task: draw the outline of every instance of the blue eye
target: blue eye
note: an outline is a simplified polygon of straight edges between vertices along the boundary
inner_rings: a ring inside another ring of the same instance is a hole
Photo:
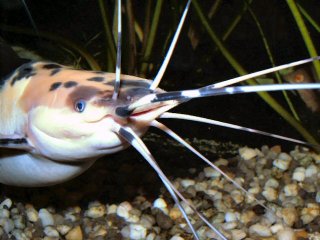
[[[85,100],[79,99],[81,100],[77,100],[75,103],[74,107],[76,111],[81,113],[82,112],[85,110],[86,104]]]

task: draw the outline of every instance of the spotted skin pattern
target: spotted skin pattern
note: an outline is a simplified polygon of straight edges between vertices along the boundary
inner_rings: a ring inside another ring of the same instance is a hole
[[[93,71],[78,70],[58,64],[49,62],[31,62],[21,66],[7,78],[1,80],[0,97],[0,148],[9,148],[10,156],[0,152],[0,182],[10,185],[25,186],[42,186],[51,185],[66,181],[80,174],[93,164],[95,160],[101,156],[119,151],[130,145],[114,131],[114,124],[121,124],[128,125],[141,136],[148,128],[148,117],[143,115],[144,120],[139,123],[142,117],[138,115],[131,118],[122,118],[117,116],[115,112],[117,106],[126,105],[140,97],[149,93],[150,81],[133,76],[121,75],[121,88],[118,99],[112,101],[113,87],[116,74]],[[157,115],[151,115],[150,121],[154,119]],[[33,168],[33,173],[30,177],[30,168]],[[158,88],[155,92],[164,92]],[[24,150],[17,153],[16,149]]]

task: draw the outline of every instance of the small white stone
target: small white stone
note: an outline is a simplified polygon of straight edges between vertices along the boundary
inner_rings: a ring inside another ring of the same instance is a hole
[[[0,209],[0,218],[9,218],[10,217],[10,213],[9,210],[5,209]]]
[[[240,156],[245,160],[249,160],[257,156],[257,151],[254,149],[246,147],[242,148],[240,148],[239,151]]]
[[[128,219],[130,215],[130,210],[132,210],[132,207],[130,203],[126,201],[121,203],[120,204],[117,208],[117,215],[125,219]]]
[[[241,240],[246,238],[246,232],[245,232],[242,230],[235,229],[231,230],[231,232],[232,240]]]
[[[156,199],[153,203],[153,207],[156,208],[160,209],[160,210],[166,214],[170,213],[169,212],[167,208],[167,204],[163,198],[160,198]]]
[[[194,212],[190,207],[190,206],[183,201],[182,203],[181,201],[181,205],[184,209],[187,214],[193,214]],[[185,199],[189,202],[192,203],[192,201],[188,199]]]
[[[267,180],[264,187],[266,188],[269,187],[277,189],[279,187],[279,183],[276,179],[272,178],[271,178]]]
[[[306,207],[302,209],[301,214],[301,218],[304,224],[308,224],[313,221],[316,217],[320,215],[320,206],[318,204],[312,203],[308,203]]]
[[[271,226],[270,225],[270,229],[273,234],[275,234],[281,230],[285,229],[284,228],[282,224],[275,224]]]
[[[259,192],[260,194],[261,188],[258,186],[254,187],[250,188],[249,187],[248,192],[254,195],[258,194]]]
[[[85,216],[87,216],[91,218],[98,218],[104,216],[106,213],[106,207],[104,205],[100,204],[100,205],[88,207],[90,208],[86,211],[85,212]]]
[[[71,227],[67,225],[63,224],[59,224],[61,225],[57,225],[56,227],[59,233],[64,236],[65,235],[71,230]]]
[[[287,228],[283,229],[277,232],[277,239],[280,240],[296,240],[295,232],[290,228]]]
[[[222,199],[223,195],[222,197],[222,193],[214,189],[209,189],[204,192],[209,195],[213,200],[218,200]]]
[[[221,175],[221,173],[210,167],[205,167],[203,171],[204,171],[205,177],[210,178],[219,178]]]
[[[241,191],[237,189],[235,190],[233,190],[230,195],[231,195],[232,199],[234,200],[236,204],[239,204],[243,202],[245,198],[244,197],[242,191]],[[221,197],[222,199],[222,195],[221,193]]]
[[[21,231],[23,230],[18,229],[14,229],[11,233],[14,237],[15,240],[30,240],[30,238],[23,232]]]
[[[65,219],[70,221],[73,222],[77,221],[77,218],[74,214],[70,213],[65,213],[64,217]]]
[[[175,235],[171,237],[170,240],[185,240],[185,239],[178,235]]]
[[[7,207],[5,208],[10,209],[12,205],[12,200],[10,198],[6,198],[5,200],[0,203],[0,209]]]
[[[14,224],[12,220],[8,218],[0,218],[0,225],[7,234],[9,234],[14,228]]]
[[[219,167],[224,166],[228,166],[229,161],[228,160],[223,158],[219,158],[218,160],[214,162],[215,166]]]
[[[153,204],[153,207],[156,208],[161,208],[159,209],[163,208],[167,208],[167,204],[163,198],[159,198],[155,200]]]
[[[294,170],[293,174],[292,179],[297,181],[301,182],[305,180],[305,175],[306,169],[302,167],[298,167]]]
[[[52,226],[46,226],[44,229],[44,234],[45,232],[46,236],[55,238],[59,237],[59,232]]]
[[[24,217],[23,219],[22,215],[16,215],[12,217],[12,218],[14,222],[15,228],[20,229],[24,229],[26,226],[24,222]]]
[[[254,224],[249,227],[249,231],[250,235],[252,235],[262,237],[268,237],[272,236],[272,234],[270,228],[266,226],[259,224]]]
[[[288,169],[290,164],[290,161],[281,159],[275,159],[273,162],[273,166],[277,167],[279,169],[284,171]]]
[[[155,223],[156,221],[154,217],[150,215],[143,214],[141,217],[140,222],[140,224],[146,228],[147,229],[152,229],[152,227]]]
[[[237,214],[235,212],[231,212],[229,211],[225,213],[225,221],[227,222],[231,222],[239,220],[237,218]]]
[[[270,201],[274,201],[278,198],[278,194],[277,190],[273,189],[275,188],[268,187],[267,188],[266,187],[262,193],[262,194],[266,199],[266,200]]]
[[[292,158],[288,153],[282,152],[278,155],[278,158],[283,160],[290,161],[292,160]]]
[[[130,224],[130,239],[145,239],[147,231],[145,227],[139,224]]]
[[[256,214],[251,210],[249,211],[247,211],[241,214],[240,219],[241,222],[246,225],[248,223],[253,220],[256,216]]]
[[[231,221],[233,222],[227,222],[222,224],[222,228],[225,230],[230,230],[235,229],[238,225],[239,224],[235,221]]]
[[[146,238],[146,240],[156,240],[157,235],[154,233],[149,233]]]
[[[194,186],[195,184],[195,180],[189,179],[184,179],[181,181],[181,185],[185,188],[188,188],[190,186]]]
[[[205,182],[197,182],[195,185],[195,190],[199,192],[201,191],[205,192],[208,186],[209,185]]]
[[[297,196],[298,194],[298,185],[294,183],[290,184],[287,184],[284,188],[285,197],[286,196],[288,197],[293,196]]]
[[[117,207],[119,207],[115,204],[111,204],[113,205],[108,206],[107,211],[108,216],[110,214],[116,214],[117,210]]]
[[[43,208],[39,210],[39,217],[43,227],[45,227],[50,225],[54,225],[54,219],[51,213],[46,209]]]
[[[308,166],[305,172],[305,176],[308,178],[316,176],[319,171],[318,167],[312,164],[313,165]]]
[[[36,211],[32,205],[27,204],[25,208],[26,208],[26,213],[28,221],[33,222],[37,222],[39,218],[38,212]]]

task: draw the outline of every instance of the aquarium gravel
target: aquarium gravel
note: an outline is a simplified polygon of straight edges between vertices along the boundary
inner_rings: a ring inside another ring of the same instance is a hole
[[[239,240],[244,239],[273,239],[286,240],[320,239],[320,155],[310,151],[306,148],[297,147],[289,153],[282,152],[281,146],[268,147],[264,146],[260,149],[255,149],[243,147],[238,150],[239,154],[229,159],[220,158],[214,162],[218,166],[264,204],[268,209],[261,207],[252,197],[247,195],[230,183],[217,172],[209,167],[205,167],[200,171],[194,168],[188,169],[191,177],[179,178],[174,178],[173,183],[185,197],[189,200],[229,239]],[[98,200],[90,199],[87,194],[81,193],[80,189],[89,187],[82,178],[81,182],[74,181],[71,185],[57,187],[47,189],[43,194],[40,189],[25,193],[17,188],[5,188],[0,205],[0,233],[1,239],[65,239],[70,240],[93,239],[146,239],[150,240],[163,239],[180,240],[193,238],[178,208],[163,188],[160,195],[153,197],[141,194],[139,190],[133,189],[134,194],[132,200],[111,201],[100,196]],[[192,222],[197,229],[201,239],[215,239],[215,234],[183,203]],[[98,188],[103,188],[103,183],[96,179]],[[84,192],[93,191],[96,187],[92,186]],[[65,203],[58,202],[54,199],[59,199]]]

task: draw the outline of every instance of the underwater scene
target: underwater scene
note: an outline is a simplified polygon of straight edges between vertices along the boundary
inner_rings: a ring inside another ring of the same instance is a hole
[[[226,1],[182,0],[158,1],[82,0],[70,1],[0,0],[0,212],[0,239],[64,239],[68,240],[105,239],[189,240],[193,239],[268,240],[289,240],[320,239],[320,57],[320,2],[316,0],[260,0]],[[266,69],[271,69],[251,77],[237,78]]]

